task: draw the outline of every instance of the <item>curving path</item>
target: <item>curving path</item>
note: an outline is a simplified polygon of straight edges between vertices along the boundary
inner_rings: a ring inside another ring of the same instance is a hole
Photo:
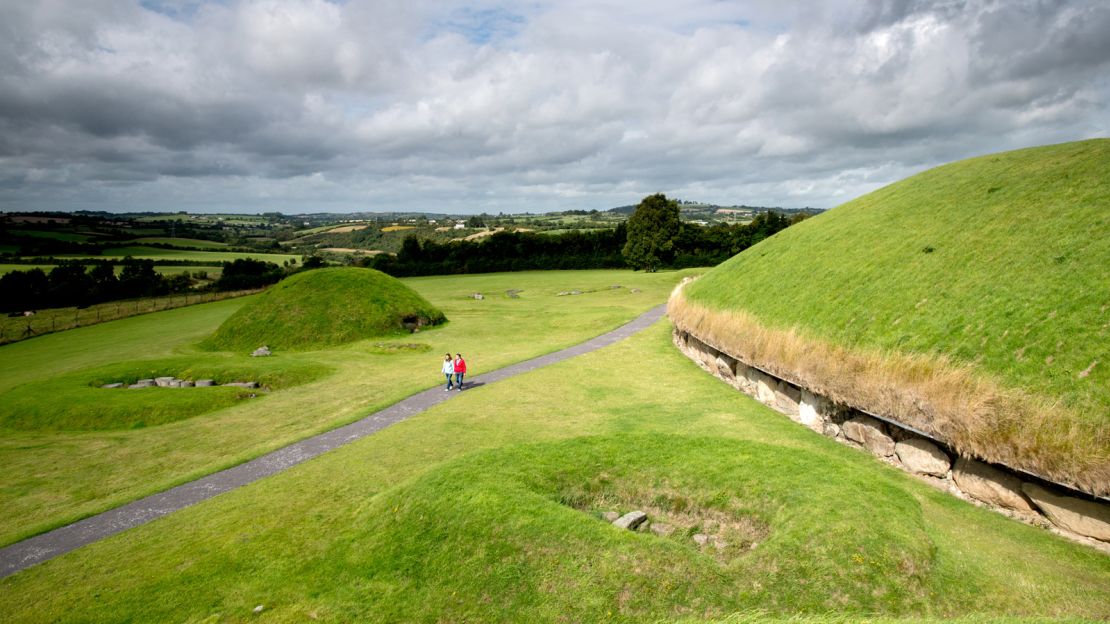
[[[0,578],[155,519],[282,471],[346,444],[362,438],[453,398],[457,393],[443,392],[441,385],[411,396],[382,410],[347,425],[300,441],[247,462],[22,541],[0,549]],[[574,346],[515,364],[469,379],[466,386],[473,387],[496,382],[611,345],[647,328],[663,316],[666,307],[663,303],[619,328]]]

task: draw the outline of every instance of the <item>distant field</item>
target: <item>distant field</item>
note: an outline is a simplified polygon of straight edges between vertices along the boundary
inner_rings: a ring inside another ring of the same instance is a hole
[[[69,242],[88,242],[89,240],[97,237],[96,235],[65,231],[41,230],[30,230],[16,229],[11,231],[12,234],[37,238],[42,238],[51,239]]]
[[[184,247],[192,247],[210,249],[215,249],[227,247],[226,243],[200,239],[160,237],[145,237],[136,239],[130,242],[137,245],[150,244],[163,244]]]
[[[68,258],[121,258],[128,256],[140,259],[171,260],[178,260],[216,263],[245,258],[251,258],[281,264],[289,260],[300,260],[300,255],[245,252],[193,251],[179,250],[142,246],[126,246],[105,249],[101,256],[87,256],[75,255],[57,256]]]
[[[206,272],[210,278],[214,278],[219,277],[222,273],[222,267],[218,266],[154,266],[155,271],[164,275],[175,275],[187,272],[191,273],[202,272]],[[49,272],[55,265],[9,264],[0,264],[0,275],[13,271],[28,271],[37,268],[41,269],[45,272]],[[121,265],[116,267],[116,272],[117,276],[124,268]]]

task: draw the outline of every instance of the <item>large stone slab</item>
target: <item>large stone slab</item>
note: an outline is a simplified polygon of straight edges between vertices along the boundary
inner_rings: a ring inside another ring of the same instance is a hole
[[[895,442],[885,431],[883,424],[879,421],[869,416],[861,415],[849,420],[842,425],[842,432],[845,437],[862,445],[876,455],[888,457],[895,453]]]
[[[172,376],[165,376],[161,377],[158,377],[153,380],[155,384],[159,387],[169,387],[175,378]]]
[[[1032,513],[1036,511],[1022,493],[1022,484],[1020,480],[989,465],[975,460],[959,457],[953,468],[952,476],[957,486],[965,493],[971,497],[986,503],[1019,511]]]
[[[733,380],[735,375],[735,370],[736,360],[726,354],[720,353],[716,359],[716,369],[719,375],[727,380]]]
[[[914,473],[945,477],[951,465],[948,455],[935,444],[923,438],[911,438],[895,444],[895,452],[906,469]]]
[[[781,411],[792,416],[799,416],[799,411],[800,393],[799,389],[783,381],[779,381],[775,389],[775,406]]]
[[[646,521],[647,517],[646,513],[638,510],[626,513],[612,523],[616,527],[630,530],[634,530]]]
[[[799,422],[817,431],[823,430],[824,419],[823,412],[825,408],[825,399],[813,393],[803,389],[800,394],[800,400],[798,406],[798,410]]]
[[[756,374],[755,384],[756,390],[756,398],[765,404],[770,405],[774,405],[776,401],[776,391],[778,384],[777,380],[759,371],[754,371]]]
[[[1055,525],[1078,534],[1104,541],[1110,542],[1110,505],[1101,504],[1073,497],[1059,495],[1033,483],[1022,483],[1022,491]]]

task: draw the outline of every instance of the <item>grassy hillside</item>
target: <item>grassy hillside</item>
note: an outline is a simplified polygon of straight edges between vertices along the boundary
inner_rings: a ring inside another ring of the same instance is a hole
[[[272,287],[250,302],[224,323],[206,344],[213,348],[232,350],[252,350],[262,345],[278,349],[305,349],[341,344],[373,337],[407,333],[405,322],[421,326],[438,324],[447,320],[441,311],[396,278],[372,269],[347,267],[320,269],[297,274]]]
[[[1075,429],[1071,434],[1090,443],[1081,452],[1095,462],[1110,462],[1110,265],[1110,140],[1092,140],[985,156],[938,167],[889,186],[810,219],[734,257],[684,289],[687,301],[718,311],[742,311],[764,325],[778,329],[796,328],[802,335],[852,350],[884,354],[910,354],[945,362],[1040,402],[1031,414],[1066,413],[1061,422],[1049,422],[1045,428]],[[983,417],[1005,419],[1004,412]]]
[[[737,611],[757,614],[727,621],[753,621],[809,614],[805,622],[846,622],[877,616],[976,616],[969,621],[999,621],[1001,616],[1110,617],[1110,557],[952,498],[868,457],[794,424],[707,375],[671,347],[666,322],[629,340],[541,371],[473,390],[440,407],[285,472],[0,581],[0,609],[13,621],[305,621],[631,622],[718,618]],[[669,537],[618,530],[599,520],[598,511],[643,508],[677,528]],[[690,537],[695,530],[726,538],[725,547],[699,547]],[[457,319],[443,331],[460,331]]]

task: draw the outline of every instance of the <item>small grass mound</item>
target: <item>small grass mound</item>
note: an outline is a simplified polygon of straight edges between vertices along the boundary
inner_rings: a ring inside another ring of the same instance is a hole
[[[415,328],[443,323],[446,319],[443,313],[399,280],[373,269],[347,267],[312,270],[292,276],[266,291],[231,316],[203,346],[213,350],[249,351],[265,344],[276,350],[305,350],[332,346],[375,337],[408,332]]]
[[[923,608],[928,602],[927,580],[933,565],[933,550],[916,500],[900,489],[860,482],[858,470],[828,464],[823,459],[753,442],[654,434],[593,437],[539,445],[518,446],[468,455],[378,496],[349,523],[356,529],[319,558],[319,565],[335,566],[321,592],[342,591],[344,600],[359,602],[361,610],[391,621],[433,621],[446,612],[461,621],[549,620],[556,614],[570,621],[600,621],[612,618],[616,609],[623,618],[718,614],[752,608],[791,613],[828,611],[891,612]],[[667,536],[618,528],[580,510],[596,506],[643,506],[648,513],[688,526]],[[692,537],[706,530],[734,543],[700,545]]]
[[[166,424],[229,407],[254,395],[259,398],[262,391],[236,387],[231,387],[104,389],[101,385],[119,382],[130,384],[142,379],[170,376],[189,379],[212,379],[218,384],[240,381],[257,381],[266,391],[287,388],[317,379],[332,371],[322,364],[292,361],[286,358],[230,358],[206,355],[116,364],[62,375],[51,379],[18,386],[0,395],[0,428],[27,431],[83,431],[132,429]]]

